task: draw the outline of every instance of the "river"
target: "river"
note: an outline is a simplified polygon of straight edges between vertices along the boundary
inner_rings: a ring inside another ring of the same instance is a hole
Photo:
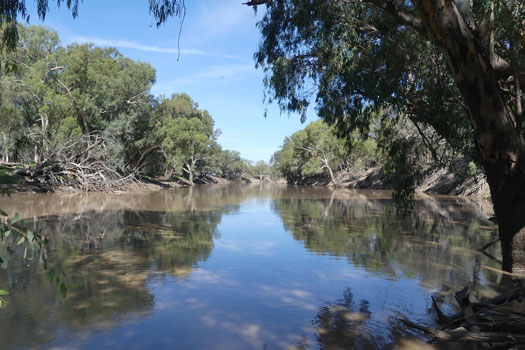
[[[138,193],[21,194],[0,198],[0,207],[11,215],[19,212],[21,225],[47,236],[50,241],[50,266],[61,266],[67,279],[68,294],[64,302],[41,265],[35,262],[16,260],[0,273],[0,288],[9,290],[6,307],[0,309],[0,349],[324,349],[423,349],[425,338],[420,332],[405,328],[398,319],[403,316],[427,326],[435,325],[431,296],[437,296],[446,312],[453,312],[453,292],[469,285],[474,297],[491,296],[500,278],[498,262],[475,251],[496,236],[496,227],[487,220],[491,211],[488,203],[453,197],[419,196],[410,211],[401,212],[393,207],[387,191],[330,190],[326,188],[296,187],[281,185],[201,186],[200,187]],[[498,248],[492,247],[488,251],[498,258]]]

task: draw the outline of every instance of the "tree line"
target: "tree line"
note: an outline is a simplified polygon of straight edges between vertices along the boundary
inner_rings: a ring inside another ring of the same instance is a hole
[[[116,48],[102,48],[89,44],[62,45],[57,33],[45,27],[18,25],[17,50],[3,50],[0,59],[0,140],[1,158],[4,163],[14,162],[49,168],[61,164],[60,171],[65,175],[55,179],[58,184],[75,177],[85,184],[90,178],[97,177],[97,183],[118,179],[129,175],[154,177],[161,176],[166,180],[179,179],[192,186],[197,177],[211,174],[233,180],[258,173],[257,167],[240,156],[239,152],[222,149],[217,139],[221,131],[215,128],[212,116],[185,93],[156,97],[152,95],[151,88],[156,78],[154,68],[147,63],[134,61],[124,56]],[[97,189],[94,185],[85,189]]]

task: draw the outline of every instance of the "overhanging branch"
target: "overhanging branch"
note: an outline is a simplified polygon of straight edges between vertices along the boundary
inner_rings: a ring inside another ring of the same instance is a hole
[[[410,26],[417,31],[425,36],[427,36],[422,23],[420,19],[405,11],[398,9],[391,0],[361,0],[365,3],[373,4],[374,6],[383,10],[397,19],[399,23]]]

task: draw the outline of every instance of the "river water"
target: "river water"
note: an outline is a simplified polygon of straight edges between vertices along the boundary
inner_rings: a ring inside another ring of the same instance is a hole
[[[475,251],[496,236],[496,229],[487,219],[490,215],[490,205],[454,197],[419,197],[411,211],[399,212],[392,205],[387,191],[331,190],[324,188],[246,185],[242,186],[215,186],[126,194],[22,194],[0,199],[0,207],[12,215],[17,211],[22,218],[21,225],[47,236],[50,241],[50,266],[62,268],[67,278],[68,294],[64,302],[40,264],[27,261],[11,261],[8,270],[0,270],[0,289],[9,289],[8,305],[0,310],[0,349],[373,349],[394,348],[405,349],[447,347],[440,344],[424,347],[425,336],[404,326],[398,320],[403,316],[427,326],[435,325],[431,296],[437,296],[446,312],[453,312],[453,292],[469,285],[474,297],[491,296],[500,277],[498,262]],[[498,258],[497,247],[488,250]]]

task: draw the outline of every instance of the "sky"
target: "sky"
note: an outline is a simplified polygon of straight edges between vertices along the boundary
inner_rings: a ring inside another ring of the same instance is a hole
[[[64,4],[58,9],[51,0],[49,11],[44,21],[40,20],[32,8],[29,24],[47,26],[57,31],[63,44],[90,42],[103,47],[108,46],[115,47],[128,58],[151,64],[157,71],[156,83],[152,89],[152,94],[169,96],[174,93],[186,93],[204,109],[208,110],[215,121],[215,127],[221,130],[219,141],[223,148],[239,151],[242,157],[252,161],[269,160],[272,154],[282,145],[284,138],[301,129],[309,122],[317,118],[313,109],[309,111],[306,123],[302,124],[298,114],[281,113],[277,105],[268,105],[263,103],[264,88],[263,83],[264,74],[261,69],[256,70],[253,55],[259,45],[260,37],[256,24],[262,15],[262,7],[255,16],[253,9],[242,4],[242,0],[196,0],[186,1],[186,12],[179,43],[178,38],[181,21],[174,17],[158,29],[150,13],[147,0],[87,0],[80,4],[78,17],[74,20]],[[179,49],[180,44],[180,57],[177,61]],[[263,113],[268,110],[266,118]]]

